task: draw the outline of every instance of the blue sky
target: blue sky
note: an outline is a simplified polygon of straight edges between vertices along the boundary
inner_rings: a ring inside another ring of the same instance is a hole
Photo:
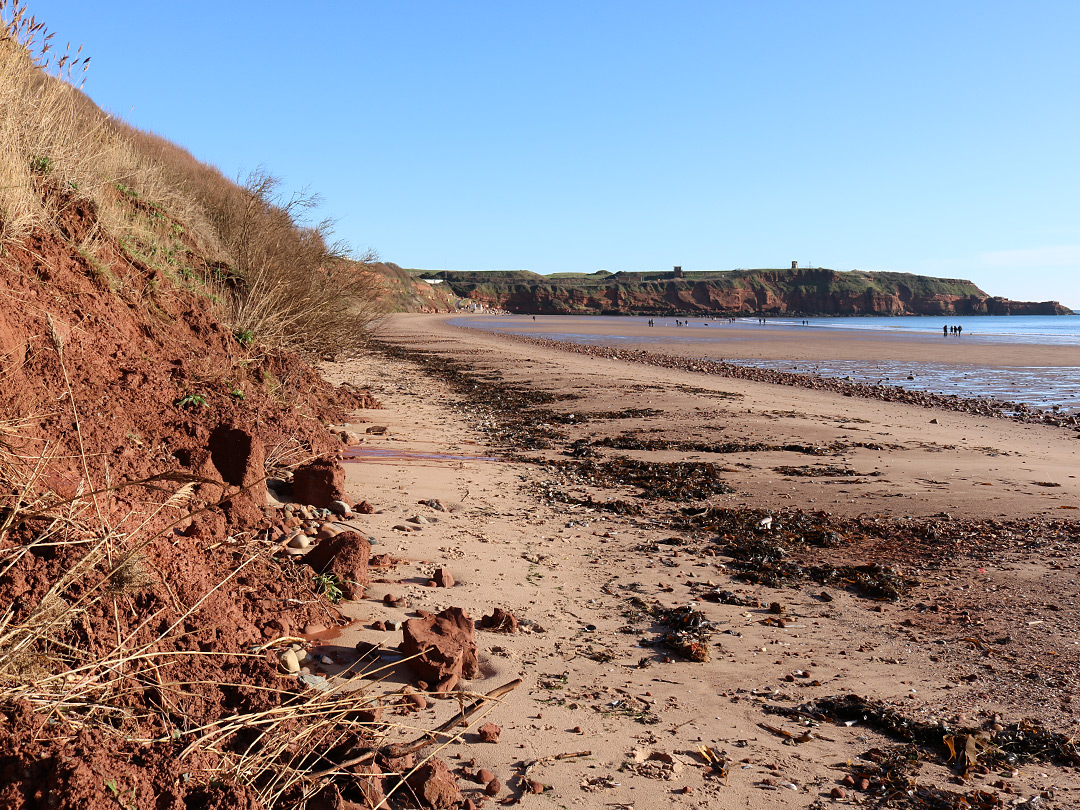
[[[782,267],[793,261],[838,269],[893,270],[972,279],[989,293],[1025,300],[1056,299],[1080,309],[1080,47],[1080,2],[1032,2],[677,2],[266,2],[194,0],[183,4],[30,0],[30,8],[61,40],[81,44],[93,60],[84,90],[105,109],[180,143],[233,178],[262,164],[293,189],[308,188],[324,197],[321,213],[338,219],[338,236],[403,266],[433,269],[528,269],[534,272]]]

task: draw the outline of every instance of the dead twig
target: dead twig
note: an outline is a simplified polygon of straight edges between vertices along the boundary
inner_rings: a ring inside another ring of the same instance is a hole
[[[519,678],[490,691],[477,699],[467,707],[463,706],[460,712],[448,721],[433,729],[425,732],[422,736],[408,743],[403,743],[384,747],[381,751],[387,758],[400,758],[419,751],[435,742],[436,735],[444,734],[460,724],[464,724],[468,717],[474,714],[488,702],[498,699],[517,688],[523,681]]]

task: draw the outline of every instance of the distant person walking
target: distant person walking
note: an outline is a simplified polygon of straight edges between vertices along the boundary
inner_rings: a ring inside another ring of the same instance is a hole
[[[949,325],[944,325],[943,328],[943,336],[948,336],[949,329]]]

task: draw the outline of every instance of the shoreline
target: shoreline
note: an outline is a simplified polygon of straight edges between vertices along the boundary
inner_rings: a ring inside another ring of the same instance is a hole
[[[626,338],[643,350],[681,353],[689,344],[694,346],[695,355],[714,359],[739,358],[807,362],[821,359],[842,360],[933,362],[959,365],[970,364],[991,367],[1028,367],[1037,356],[1039,365],[1080,368],[1080,345],[981,341],[984,336],[966,334],[960,337],[944,337],[939,333],[886,332],[882,330],[833,329],[739,322],[734,324],[713,324],[707,337],[690,337],[687,329],[661,325],[651,328],[646,323],[618,324],[601,316],[541,316],[542,320],[532,321],[525,316],[511,316],[445,314],[431,317],[448,322],[455,320],[485,322],[483,330],[503,334],[526,328],[551,339],[559,339],[559,333],[577,333],[574,318],[589,317],[590,336],[599,339]],[[450,324],[464,328],[467,324]]]
[[[1072,428],[1080,434],[1080,417],[1032,407],[1020,402],[945,395],[907,389],[894,385],[870,385],[822,375],[788,372],[739,364],[735,361],[712,360],[653,352],[642,349],[624,349],[607,346],[598,346],[512,334],[499,333],[505,338],[533,345],[552,348],[566,352],[731,378],[835,392],[846,396],[909,404],[927,408],[963,412],[1013,420],[1023,423],[1037,422],[1048,425]]]

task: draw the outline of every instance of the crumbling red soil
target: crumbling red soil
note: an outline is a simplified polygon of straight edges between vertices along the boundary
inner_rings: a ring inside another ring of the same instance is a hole
[[[20,245],[6,246],[0,264],[0,353],[4,358],[0,403],[3,413],[0,472],[8,492],[0,518],[0,603],[8,606],[3,695],[24,697],[0,704],[0,805],[6,808],[143,808],[262,807],[255,787],[239,787],[222,767],[230,751],[259,751],[259,731],[224,735],[206,750],[184,752],[198,730],[242,714],[295,702],[302,691],[294,679],[281,679],[276,651],[259,645],[311,623],[335,625],[341,616],[312,589],[312,570],[268,553],[265,472],[341,450],[341,441],[324,427],[350,410],[378,405],[364,392],[333,390],[299,356],[246,348],[219,322],[203,289],[148,266],[97,230],[96,214],[87,203],[68,201],[57,233],[36,233]],[[95,230],[99,259],[87,259],[76,246]],[[36,643],[10,633],[19,626],[47,628]],[[87,666],[96,660],[115,663],[115,669]],[[107,284],[99,261],[106,263],[114,281]],[[37,697],[34,684],[55,684]],[[10,645],[24,645],[16,661]],[[190,259],[207,274],[214,268]]]

